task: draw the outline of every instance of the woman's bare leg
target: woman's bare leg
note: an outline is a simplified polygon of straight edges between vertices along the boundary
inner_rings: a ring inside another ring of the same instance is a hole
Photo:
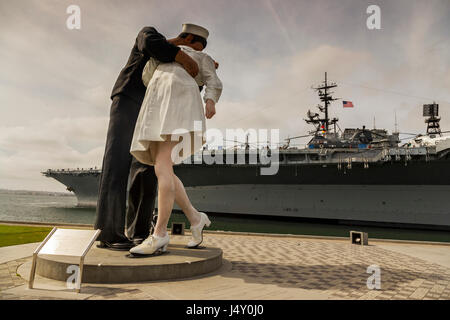
[[[198,211],[193,207],[187,195],[183,184],[179,178],[174,174],[175,190],[175,201],[182,210],[190,222],[191,226],[196,225],[200,222],[200,215]]]
[[[173,148],[179,141],[170,141],[170,138],[169,141],[157,142],[152,154],[155,160],[155,173],[158,179],[158,217],[154,232],[155,236],[165,236],[167,230],[167,226],[173,207],[174,200],[182,210],[190,222],[191,226],[197,225],[200,221],[200,214],[192,205],[187,195],[183,184],[179,178],[173,173],[173,162],[171,158],[171,153]]]
[[[175,198],[175,182],[173,170],[173,163],[171,157],[172,148],[179,142],[173,141],[165,141],[163,142],[158,142],[155,152],[155,173],[158,179],[158,216],[156,226],[153,234],[160,237],[164,237],[167,232],[167,225],[172,211]]]

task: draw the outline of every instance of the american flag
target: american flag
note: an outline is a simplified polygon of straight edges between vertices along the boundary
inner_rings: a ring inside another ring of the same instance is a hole
[[[350,101],[343,101],[343,107],[354,107],[353,103]]]

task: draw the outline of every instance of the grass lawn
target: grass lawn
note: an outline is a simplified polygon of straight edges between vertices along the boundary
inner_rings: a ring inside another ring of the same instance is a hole
[[[28,243],[39,242],[43,240],[52,229],[51,227],[39,227],[27,226],[5,225],[0,225],[0,247],[22,244]]]

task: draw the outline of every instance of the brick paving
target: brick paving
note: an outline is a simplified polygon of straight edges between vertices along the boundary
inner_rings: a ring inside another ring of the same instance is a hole
[[[208,236],[208,244],[215,246],[220,246],[224,252],[224,257],[232,262],[233,270],[228,276],[240,277],[244,274],[255,282],[274,283],[281,287],[291,287],[324,291],[333,299],[446,299],[450,299],[450,269],[434,263],[374,246],[357,246],[341,241],[328,241],[312,239],[293,239],[235,236],[229,238]],[[367,288],[367,280],[373,273],[367,273],[367,268],[372,265],[379,265],[381,276],[381,290]]]
[[[9,299],[15,299],[26,300],[30,299],[34,300],[38,298],[32,297],[26,297],[16,296],[4,293],[3,291],[7,289],[12,288],[26,284],[27,282],[23,279],[17,274],[17,268],[22,264],[30,260],[30,258],[23,258],[0,264],[0,300]]]
[[[213,234],[204,235],[204,246],[220,247],[223,251],[223,258],[231,263],[231,269],[220,274],[220,279],[208,286],[208,275],[202,278],[205,298],[223,297],[226,292],[231,292],[236,296],[238,288],[230,287],[234,280],[244,280],[247,293],[258,289],[247,289],[254,284],[261,288],[270,288],[267,292],[260,292],[260,296],[269,299],[276,299],[292,289],[314,290],[326,294],[329,299],[372,299],[391,300],[402,299],[446,300],[450,299],[450,268],[408,255],[380,248],[375,245],[367,246],[356,246],[344,241],[319,239]],[[99,285],[88,284],[81,292],[93,294],[87,299],[156,299],[150,290],[145,289],[149,284]],[[16,274],[18,266],[30,260],[30,257],[0,264],[0,299],[39,299],[39,297],[3,293],[4,290],[26,284],[26,281]],[[381,289],[368,289],[367,280],[372,274],[367,272],[367,268],[374,265],[379,266],[381,273]],[[183,289],[184,281],[174,281],[170,285]],[[272,288],[277,288],[276,293]]]

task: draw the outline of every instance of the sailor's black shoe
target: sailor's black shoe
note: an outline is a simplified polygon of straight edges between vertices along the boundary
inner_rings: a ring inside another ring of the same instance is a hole
[[[132,241],[134,245],[135,246],[140,245],[144,240],[144,238],[133,238]]]
[[[99,248],[103,248],[112,250],[127,251],[136,245],[131,241],[127,240],[120,242],[112,242],[100,241],[100,243],[96,246]]]

